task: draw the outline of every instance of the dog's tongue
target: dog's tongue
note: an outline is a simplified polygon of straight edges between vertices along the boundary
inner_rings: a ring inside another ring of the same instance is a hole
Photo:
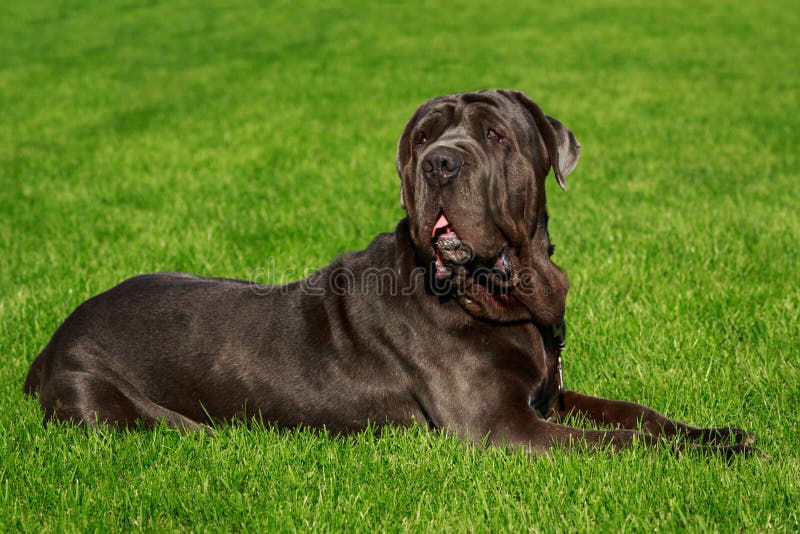
[[[432,239],[436,236],[437,231],[440,229],[445,229],[450,225],[449,221],[443,213],[436,222],[433,228],[432,233]]]
[[[437,240],[442,238],[447,239],[458,239],[458,237],[451,227],[449,221],[443,213],[436,222],[432,230],[432,239]]]

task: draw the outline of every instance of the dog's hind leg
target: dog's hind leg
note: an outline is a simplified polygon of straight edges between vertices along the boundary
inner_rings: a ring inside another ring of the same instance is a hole
[[[59,373],[40,388],[40,401],[45,411],[45,422],[57,419],[93,427],[105,424],[117,428],[136,428],[139,424],[149,428],[162,421],[169,426],[185,431],[203,428],[201,424],[152,401],[128,384],[122,384],[88,371],[67,371]]]
[[[36,394],[39,390],[40,385],[42,368],[44,363],[44,356],[40,354],[34,361],[31,366],[25,381],[23,389],[24,393],[32,396]]]

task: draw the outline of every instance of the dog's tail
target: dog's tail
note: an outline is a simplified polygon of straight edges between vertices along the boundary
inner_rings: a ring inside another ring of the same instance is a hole
[[[33,396],[38,393],[41,385],[41,377],[46,353],[47,353],[50,346],[49,344],[37,357],[32,364],[26,378],[23,390],[25,394]]]

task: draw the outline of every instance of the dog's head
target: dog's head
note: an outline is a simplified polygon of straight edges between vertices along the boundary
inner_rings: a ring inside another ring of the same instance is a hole
[[[520,294],[520,287],[538,283],[534,278],[550,265],[549,256],[552,251],[547,234],[544,180],[552,167],[561,188],[566,188],[565,179],[578,163],[579,145],[572,133],[557,120],[544,114],[540,108],[523,93],[512,91],[482,91],[435,98],[421,105],[406,125],[398,145],[397,166],[402,183],[401,200],[409,216],[411,238],[420,256],[430,264],[436,281],[449,284],[461,304],[472,314],[498,320],[517,320],[532,312]]]

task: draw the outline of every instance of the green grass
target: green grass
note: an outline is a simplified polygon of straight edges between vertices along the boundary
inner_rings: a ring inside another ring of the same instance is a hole
[[[340,4],[310,10],[288,2],[8,2],[0,8],[0,530],[322,530],[749,531],[800,529],[800,369],[800,279],[797,274],[800,238],[798,11],[793,2],[577,2],[543,4],[499,2]],[[705,425],[734,424],[757,433],[763,456],[731,461],[635,449],[617,455],[558,452],[543,459],[501,449],[483,450],[416,429],[334,438],[309,432],[233,427],[183,436],[165,429],[142,433],[103,433],[58,426],[43,428],[38,404],[20,393],[27,367],[61,321],[81,301],[131,275],[165,269],[243,278],[260,277],[268,266],[299,273],[327,264],[339,251],[364,247],[377,232],[391,230],[401,215],[393,152],[404,122],[420,102],[437,94],[489,87],[521,88],[572,129],[583,145],[583,158],[565,194],[550,183],[551,234],[558,245],[555,259],[571,276],[566,385],[593,394],[637,400],[679,419]]]

